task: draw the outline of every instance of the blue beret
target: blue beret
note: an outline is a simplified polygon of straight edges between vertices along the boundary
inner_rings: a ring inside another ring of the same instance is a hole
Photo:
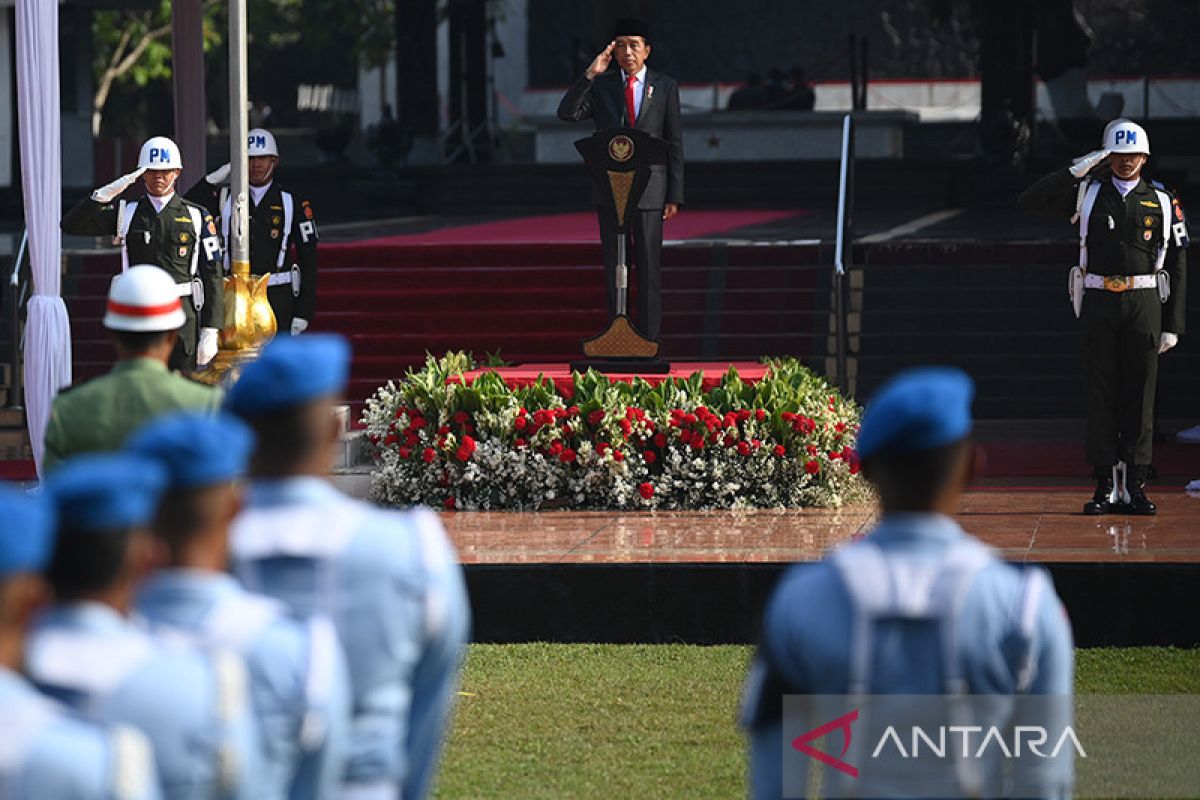
[[[139,429],[126,444],[126,451],[157,462],[166,468],[168,486],[172,488],[200,487],[226,482],[243,474],[254,443],[254,434],[242,421],[227,412],[214,415],[186,411],[160,417]]]
[[[340,394],[344,388],[348,377],[351,347],[344,337],[332,334],[307,334],[298,336],[280,336],[265,347],[259,359],[247,366],[226,397],[226,408],[243,417],[300,405],[322,396]]]
[[[125,453],[81,455],[64,463],[46,480],[46,492],[57,511],[60,525],[87,531],[117,530],[149,523],[154,518],[159,500],[166,485],[167,475],[164,467],[143,457]]]
[[[43,494],[29,495],[8,487],[0,487],[0,573],[0,578],[16,573],[27,572],[40,572],[49,560],[55,533],[54,510]]]
[[[910,453],[933,449],[964,438],[972,429],[971,404],[974,393],[974,384],[967,374],[955,368],[930,367],[910,370],[895,376],[882,387],[866,408],[858,437],[857,450],[863,458],[879,453]]]

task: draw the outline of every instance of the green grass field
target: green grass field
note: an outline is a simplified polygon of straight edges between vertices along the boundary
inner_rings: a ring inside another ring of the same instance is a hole
[[[731,798],[745,795],[745,761],[743,740],[735,722],[736,708],[751,648],[740,646],[698,647],[679,645],[628,646],[531,644],[527,645],[474,645],[470,649],[453,730],[441,767],[436,796],[440,798]],[[1200,649],[1132,648],[1077,651],[1076,690],[1080,693],[1200,694]]]

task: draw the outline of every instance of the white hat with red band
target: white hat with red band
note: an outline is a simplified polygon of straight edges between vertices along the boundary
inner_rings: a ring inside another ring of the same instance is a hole
[[[152,332],[177,330],[185,323],[185,317],[177,285],[165,271],[156,266],[143,264],[133,266],[113,279],[108,296],[106,313],[103,322],[104,327],[112,330],[136,332]]]

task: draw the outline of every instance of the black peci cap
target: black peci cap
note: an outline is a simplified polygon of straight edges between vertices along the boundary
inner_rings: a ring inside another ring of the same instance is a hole
[[[645,42],[649,43],[650,39],[650,34],[649,27],[645,20],[634,18],[622,18],[617,21],[614,28],[613,38],[624,36],[641,36]]]

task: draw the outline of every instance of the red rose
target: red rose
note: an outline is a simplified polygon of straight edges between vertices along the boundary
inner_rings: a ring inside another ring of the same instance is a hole
[[[780,457],[784,457],[786,454],[786,448],[782,444],[778,444],[773,448],[773,452],[775,456]]]
[[[463,425],[463,431],[467,433],[474,433],[476,429],[474,425],[470,423],[466,423],[468,424]]]
[[[428,463],[432,462],[436,458],[436,454],[435,450],[431,447],[426,447],[422,453],[422,458],[424,462]]]
[[[646,464],[654,464],[657,459],[657,455],[652,451],[648,450],[643,452],[642,456]]]
[[[605,417],[605,412],[602,410],[596,410],[589,413],[587,417],[587,420],[590,425],[595,426],[599,424]]]
[[[579,415],[580,411],[579,406],[572,405],[566,409],[567,413],[569,417],[575,417]]]
[[[620,422],[620,426],[624,436],[628,437],[632,430],[631,424],[628,419],[621,419]]]
[[[413,430],[419,430],[425,427],[427,423],[423,417],[415,416],[410,421],[409,428]]]
[[[476,448],[476,442],[470,435],[463,435],[461,443],[462,447],[473,453]]]
[[[611,445],[607,442],[600,442],[595,446],[595,450],[597,454],[602,456],[606,451],[610,449]]]
[[[449,426],[442,426],[438,428],[437,433],[440,437],[450,433],[450,429],[451,430]]]
[[[407,409],[403,407],[398,407],[393,418],[398,419],[407,413]]]
[[[662,449],[666,447],[667,443],[667,438],[665,434],[659,433],[653,437],[653,441],[656,447]]]
[[[857,460],[853,460],[855,461],[850,462],[850,472],[853,476],[859,474],[861,468],[860,464]]]
[[[419,436],[411,430],[407,430],[405,433],[405,444],[411,447],[416,446],[419,442]]]
[[[846,429],[846,425],[840,422],[835,424],[834,429],[839,433],[844,433]]]
[[[757,421],[764,421],[766,418],[766,412],[760,408],[755,410],[754,414]]]
[[[447,496],[443,502],[443,504],[446,510],[453,511],[456,506],[456,499],[452,494],[451,496]]]
[[[470,459],[471,451],[461,446],[456,452],[456,456],[458,460],[464,462]]]
[[[406,447],[400,447],[399,450],[399,454],[402,459],[408,459],[412,452],[410,448]]]
[[[527,441],[522,438],[517,438],[514,442],[514,447],[519,449],[527,447]]]
[[[837,451],[831,451],[828,455],[829,459],[834,460],[840,459],[843,455]]]
[[[705,443],[704,437],[698,435],[693,438],[691,442],[691,446],[694,450],[698,451],[704,449]]]
[[[704,406],[700,406],[695,409],[697,414],[701,415],[705,415],[709,413],[709,409]]]
[[[565,408],[558,408],[553,410],[554,419],[559,420],[567,418],[567,412]]]
[[[394,433],[390,433],[384,438],[383,443],[385,445],[390,445],[398,443],[398,437]]]
[[[648,482],[643,482],[639,487],[639,492],[642,498],[648,500],[652,498],[654,494],[654,488],[652,484]]]
[[[782,420],[787,423],[791,423],[795,419],[797,415],[793,413],[789,412],[782,412],[780,416]]]
[[[682,419],[684,423],[691,425],[695,424],[698,420],[695,414],[689,413],[685,413]]]
[[[810,475],[816,475],[820,471],[820,467],[819,463],[815,460],[809,460],[805,465],[805,471]]]
[[[555,440],[550,446],[550,453],[555,456],[559,455],[564,451],[564,446],[561,441]]]
[[[756,439],[752,439],[751,444],[754,449],[758,449],[761,448],[762,444],[761,440]]]
[[[619,462],[623,461],[625,457],[623,451],[617,450],[613,450],[613,457],[614,461]]]
[[[527,428],[528,422],[525,416],[520,416],[515,419],[514,424],[515,429],[519,430],[523,430]]]
[[[752,415],[750,410],[744,409],[738,412],[738,418],[739,422],[744,422],[750,419]]]
[[[518,410],[518,416],[519,416],[523,417],[527,415],[527,410],[523,407],[519,407]]]
[[[751,451],[750,445],[746,441],[741,441],[737,443],[737,449],[739,454],[743,456],[748,456]]]
[[[683,430],[680,434],[680,441],[684,444],[690,444],[692,439],[692,431],[688,430]]]
[[[452,420],[457,424],[461,425],[469,420],[469,416],[466,412],[460,411],[453,415]]]
[[[723,440],[724,445],[727,447],[733,447],[737,442],[737,438],[731,435],[726,435]]]
[[[560,461],[564,463],[570,463],[575,461],[577,456],[576,451],[566,447],[559,456]]]

